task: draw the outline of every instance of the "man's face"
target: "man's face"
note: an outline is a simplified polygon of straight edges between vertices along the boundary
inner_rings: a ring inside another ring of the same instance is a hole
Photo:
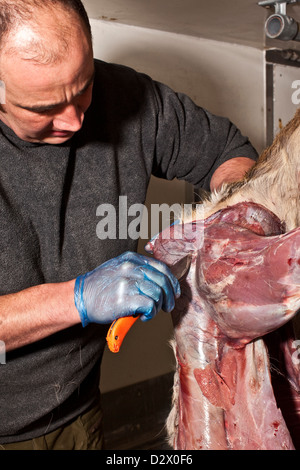
[[[0,119],[15,132],[18,137],[25,141],[38,143],[61,144],[67,141],[82,127],[84,115],[91,103],[94,73],[93,51],[86,36],[83,32],[81,37],[77,37],[66,54],[65,61],[46,65],[37,64],[31,60],[26,60],[17,54],[13,56],[9,54],[1,54],[1,76],[6,86],[6,103],[0,107]]]

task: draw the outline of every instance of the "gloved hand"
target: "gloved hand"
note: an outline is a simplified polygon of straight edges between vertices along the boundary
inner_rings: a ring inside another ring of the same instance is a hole
[[[94,270],[81,276],[76,279],[74,292],[75,296],[75,302],[83,327],[92,322],[104,324],[110,323],[121,317],[137,314],[141,315],[141,321],[152,319],[161,308],[168,313],[174,308],[175,300],[180,294],[180,287],[178,281],[165,264],[154,259],[131,252],[127,252],[106,262]]]

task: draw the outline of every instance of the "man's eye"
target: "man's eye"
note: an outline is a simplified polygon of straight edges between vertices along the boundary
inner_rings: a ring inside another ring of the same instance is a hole
[[[51,107],[47,108],[36,108],[28,109],[28,111],[33,113],[36,114],[50,114],[54,112],[57,108],[58,107]]]

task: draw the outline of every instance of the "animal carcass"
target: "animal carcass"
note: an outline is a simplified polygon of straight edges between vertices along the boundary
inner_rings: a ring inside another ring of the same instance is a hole
[[[182,294],[173,313],[174,331],[174,348],[177,360],[177,368],[174,381],[173,405],[167,424],[170,445],[176,449],[267,449],[272,450],[300,448],[300,401],[299,358],[292,320],[300,307],[300,238],[299,215],[300,109],[294,118],[275,140],[272,146],[264,152],[255,166],[241,182],[225,186],[203,204],[203,218],[176,224],[150,242],[147,248],[157,258],[165,262],[181,280]]]

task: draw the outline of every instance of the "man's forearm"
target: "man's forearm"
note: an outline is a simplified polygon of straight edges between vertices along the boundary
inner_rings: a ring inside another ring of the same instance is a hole
[[[239,158],[234,158],[225,162],[216,170],[211,179],[210,186],[211,191],[219,189],[223,183],[229,183],[235,181],[241,180],[244,176],[247,171],[255,164],[255,161],[249,158],[243,157],[237,157]]]
[[[63,283],[47,284],[36,286],[14,294],[5,295],[0,297],[0,340],[5,342],[6,352],[34,342],[78,323],[80,323],[79,315],[74,303],[74,286],[75,280]]]

